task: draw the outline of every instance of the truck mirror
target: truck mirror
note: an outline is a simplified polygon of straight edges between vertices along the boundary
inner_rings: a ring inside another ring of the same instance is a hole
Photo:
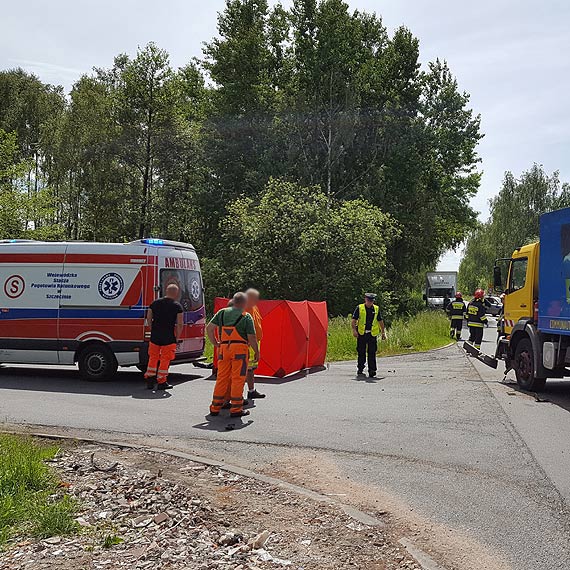
[[[494,286],[495,291],[499,292],[503,292],[503,287],[502,278],[501,267],[498,266],[494,266],[493,274],[494,280],[493,284]]]
[[[423,294],[423,300],[426,301],[427,301],[427,295],[425,294]]]

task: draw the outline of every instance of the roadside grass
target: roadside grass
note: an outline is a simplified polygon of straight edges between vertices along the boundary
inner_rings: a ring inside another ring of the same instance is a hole
[[[424,311],[412,317],[396,319],[387,331],[387,341],[379,341],[378,355],[384,356],[428,350],[446,345],[450,342],[449,331],[449,321],[442,311]],[[329,320],[329,329],[327,359],[330,362],[356,359],[356,342],[352,334],[350,318],[344,317],[336,317]],[[206,339],[205,355],[210,363],[213,359],[213,347]]]
[[[427,350],[444,346],[450,342],[449,331],[449,322],[443,312],[435,311],[424,311],[410,318],[397,318],[387,330],[387,341],[378,341],[378,356],[385,356],[410,353]],[[329,320],[329,332],[327,358],[329,362],[347,360],[354,360],[356,356],[356,341],[352,334],[350,318],[338,317]]]
[[[13,538],[27,536],[46,538],[51,536],[72,534],[78,530],[78,526],[74,519],[77,506],[74,500],[60,492],[57,478],[52,469],[45,463],[56,455],[58,447],[44,445],[29,438],[0,434],[0,548]]]

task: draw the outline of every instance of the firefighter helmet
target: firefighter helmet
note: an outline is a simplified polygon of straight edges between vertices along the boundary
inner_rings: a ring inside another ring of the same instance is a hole
[[[462,293],[459,291],[458,290],[455,294],[455,297],[459,299],[462,299]]]
[[[474,298],[477,299],[483,299],[484,297],[484,290],[480,288],[479,288],[475,290],[474,294]]]

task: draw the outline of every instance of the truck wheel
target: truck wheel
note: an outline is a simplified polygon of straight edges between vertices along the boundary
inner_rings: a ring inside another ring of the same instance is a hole
[[[516,346],[513,364],[516,376],[517,382],[523,390],[532,391],[539,391],[544,389],[546,378],[535,378],[535,365],[531,340],[524,338]]]
[[[84,348],[80,353],[78,358],[79,370],[82,377],[88,380],[104,380],[111,379],[116,373],[118,366],[117,361],[113,353],[109,348],[102,344],[94,344]]]

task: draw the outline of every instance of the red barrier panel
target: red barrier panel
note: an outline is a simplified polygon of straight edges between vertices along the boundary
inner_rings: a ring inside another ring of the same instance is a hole
[[[263,318],[263,340],[261,344],[261,355],[259,365],[256,374],[263,376],[269,376],[281,378],[305,368],[306,362],[308,339],[308,312],[306,302],[271,301],[259,305]]]
[[[259,309],[263,319],[263,340],[261,344],[259,365],[255,375],[281,378],[306,368],[323,365],[326,360],[328,320],[326,302],[302,302],[265,300],[259,302]],[[216,297],[214,305],[215,311],[227,306],[228,299]],[[214,366],[218,363],[215,353]]]
[[[324,365],[326,358],[328,339],[328,315],[326,302],[314,302],[308,301],[309,332],[309,338],[307,354],[307,367],[310,368]]]

